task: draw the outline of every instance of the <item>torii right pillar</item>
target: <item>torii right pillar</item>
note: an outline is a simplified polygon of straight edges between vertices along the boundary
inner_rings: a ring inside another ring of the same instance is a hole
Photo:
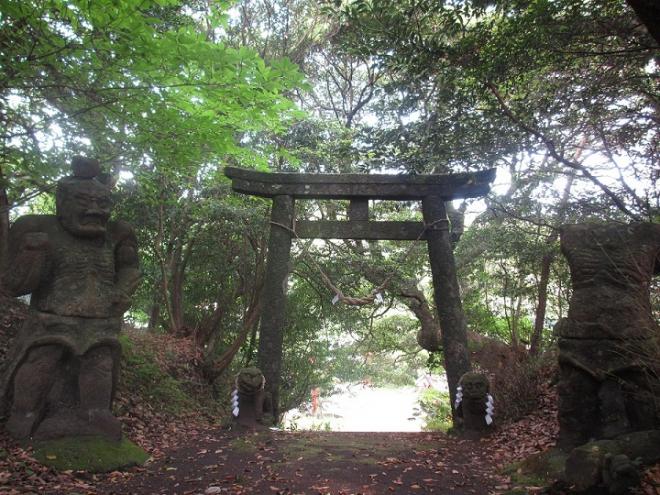
[[[440,324],[445,367],[450,395],[452,411],[452,417],[455,417],[454,407],[456,390],[460,377],[471,369],[467,344],[467,327],[460,296],[460,289],[458,281],[449,228],[449,223],[443,197],[437,196],[425,196],[422,201],[422,207],[424,222],[427,227],[426,235],[433,281],[434,296]]]

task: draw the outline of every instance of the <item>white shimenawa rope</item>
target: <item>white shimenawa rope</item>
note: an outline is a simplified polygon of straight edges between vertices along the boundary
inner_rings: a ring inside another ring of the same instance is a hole
[[[462,400],[463,395],[462,388],[461,386],[458,386],[455,400],[455,409],[457,409],[460,404]]]
[[[234,389],[231,395],[231,397],[232,413],[234,417],[238,417],[240,411],[239,407],[239,403],[238,390]]]
[[[494,409],[494,400],[491,394],[487,394],[486,411],[485,419],[486,423],[486,424],[490,426],[493,422],[493,418],[492,420]]]

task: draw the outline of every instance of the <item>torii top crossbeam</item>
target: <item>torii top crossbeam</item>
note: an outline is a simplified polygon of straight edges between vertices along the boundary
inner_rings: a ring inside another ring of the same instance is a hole
[[[288,195],[298,199],[343,199],[362,198],[392,200],[419,200],[429,196],[438,196],[448,200],[483,196],[488,192],[490,185],[495,176],[495,169],[478,172],[441,175],[401,175],[379,174],[316,174],[294,173],[267,173],[232,167],[227,167],[224,174],[232,180],[232,187],[236,192],[265,197],[273,197],[279,195]]]
[[[397,200],[424,200],[428,198],[437,198],[441,201],[482,196],[486,194],[495,175],[495,169],[478,172],[442,175],[399,175],[268,173],[229,167],[224,172],[232,181],[233,190],[240,193],[270,198],[285,196],[295,199],[340,199],[351,200],[348,211],[349,221],[311,221],[303,220],[295,222],[296,237],[304,238],[388,240],[427,240],[427,228],[422,222],[408,221],[369,221],[368,199]]]

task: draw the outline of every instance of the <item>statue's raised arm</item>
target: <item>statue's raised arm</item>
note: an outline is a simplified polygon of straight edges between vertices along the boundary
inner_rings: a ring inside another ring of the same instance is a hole
[[[6,270],[2,277],[2,285],[10,296],[20,296],[29,294],[38,288],[42,279],[46,276],[48,269],[48,253],[50,245],[48,233],[41,231],[40,221],[41,216],[31,215],[19,218],[10,229],[9,236],[9,257]]]

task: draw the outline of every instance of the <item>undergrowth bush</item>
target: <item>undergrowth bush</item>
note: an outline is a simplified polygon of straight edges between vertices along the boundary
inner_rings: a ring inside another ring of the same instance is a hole
[[[543,364],[535,360],[528,359],[512,362],[506,369],[502,369],[489,373],[491,385],[491,393],[495,401],[495,414],[500,422],[515,421],[532,412],[537,407],[539,398],[546,375],[543,370]]]
[[[135,345],[127,335],[121,335],[119,339],[122,346],[122,357],[120,377],[120,386],[130,394],[140,396],[150,404],[153,408],[161,410],[171,414],[179,414],[184,411],[193,409],[197,406],[196,401],[186,393],[181,382],[160,368],[157,363],[153,351],[145,347]]]
[[[531,358],[525,348],[515,348],[495,340],[482,338],[472,342],[471,357],[474,369],[484,373],[489,377],[491,392],[495,401],[495,414],[498,422],[504,422],[515,421],[533,412],[539,404],[539,399],[549,383],[553,382],[557,375],[557,360],[556,355],[553,351],[549,351],[539,358]]]
[[[448,392],[443,392],[430,388],[423,391],[419,400],[420,407],[426,415],[425,424],[423,429],[426,431],[442,431],[446,432],[452,425],[450,398]]]
[[[234,377],[226,377],[211,385],[205,377],[202,369],[200,352],[192,338],[147,332],[128,327],[124,328],[120,337],[123,353],[119,385],[119,396],[137,398],[166,413],[177,415],[181,413],[203,413],[216,418],[228,415],[230,382]]]

